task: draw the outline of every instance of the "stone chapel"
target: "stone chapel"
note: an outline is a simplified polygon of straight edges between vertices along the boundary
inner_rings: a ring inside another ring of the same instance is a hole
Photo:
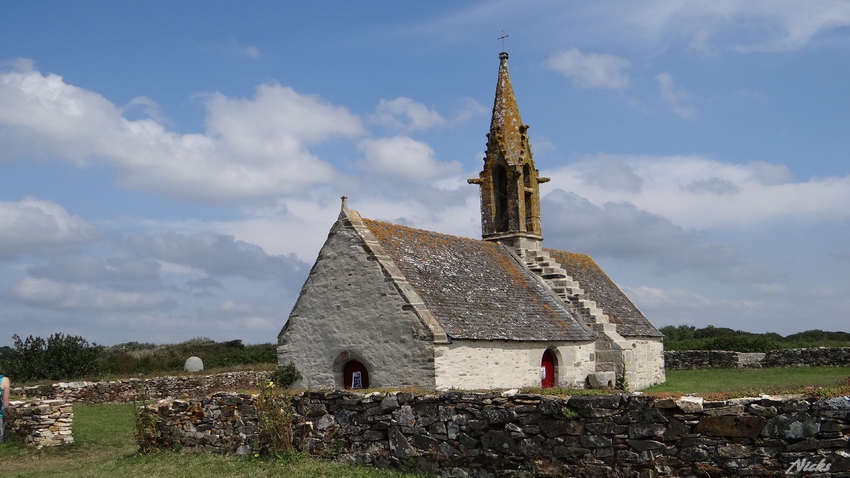
[[[626,383],[632,391],[665,381],[662,335],[588,255],[542,248],[539,184],[548,181],[535,169],[526,126],[522,123],[508,72],[508,53],[502,52],[487,148],[480,177],[468,180],[480,188],[482,239],[470,239],[368,219],[348,207],[346,198],[288,319],[278,337],[278,365],[294,364],[304,377],[296,386],[308,388],[368,388],[409,386],[430,389],[506,389],[527,386],[579,388],[613,386]]]

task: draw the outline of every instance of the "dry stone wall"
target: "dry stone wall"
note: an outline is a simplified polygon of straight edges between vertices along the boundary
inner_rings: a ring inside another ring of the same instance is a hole
[[[218,390],[235,390],[253,388],[267,379],[269,373],[261,371],[242,371],[203,376],[167,376],[148,379],[131,379],[108,381],[59,383],[48,386],[12,388],[11,393],[17,399],[28,399],[33,401],[14,401],[7,410],[8,416],[5,422],[9,435],[17,436],[25,443],[38,448],[73,443],[72,425],[73,417],[72,402],[95,403],[123,403],[168,397],[198,397],[207,396]]]
[[[806,366],[850,366],[850,347],[821,347],[815,348],[778,350],[762,353],[745,353],[729,351],[705,350],[677,351],[664,351],[665,366],[666,370],[677,369],[735,368],[787,367]]]
[[[26,444],[39,448],[73,443],[72,425],[73,421],[73,412],[71,403],[65,400],[40,400],[32,402],[12,402],[10,407],[6,409],[7,415],[4,421],[7,427],[7,433],[13,437],[17,437]]]
[[[250,395],[225,392],[219,392],[207,398],[186,400],[166,399],[142,410],[154,415],[156,426],[151,435],[151,440],[161,448],[179,448],[188,452],[229,453],[246,454],[260,449],[258,418],[254,398]]]
[[[780,350],[767,352],[761,363],[763,367],[813,366],[850,366],[850,347],[840,348],[835,347],[831,348],[826,347],[815,348]]]
[[[207,396],[219,390],[237,390],[254,388],[269,376],[269,372],[259,371],[242,371],[200,376],[193,375],[181,376],[166,376],[143,379],[134,378],[118,380],[94,382],[64,382],[46,386],[12,388],[12,394],[21,398],[59,399],[73,402],[96,403],[125,403],[147,399],[159,399],[169,397],[198,397]]]
[[[668,370],[698,369],[717,368],[739,368],[738,352],[709,350],[693,350],[689,351],[664,351],[665,369]]]
[[[638,394],[629,395],[554,397],[513,393],[478,393],[452,392],[436,395],[415,395],[403,392],[362,395],[339,391],[327,392],[306,392],[293,398],[295,417],[293,429],[295,449],[326,459],[427,473],[450,477],[543,476],[559,477],[744,476],[850,476],[850,397],[823,399],[767,396],[714,402],[697,397],[659,398]],[[167,449],[179,445],[191,451],[246,453],[258,451],[256,408],[248,395],[217,394],[210,398],[197,400],[164,400],[151,410],[158,415],[157,444]]]

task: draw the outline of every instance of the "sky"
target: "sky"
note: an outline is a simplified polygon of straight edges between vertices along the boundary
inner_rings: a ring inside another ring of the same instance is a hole
[[[713,326],[786,335],[812,329],[850,331],[850,1],[687,0],[399,2],[34,1],[0,1],[0,345],[12,345],[12,336],[78,335],[104,346],[128,342],[176,343],[198,337],[254,343],[274,342],[340,209],[340,196],[365,217],[478,239],[481,235],[478,188],[465,182],[481,171],[504,33],[513,87],[541,175],[552,179],[540,187],[544,246],[591,255],[655,325]]]

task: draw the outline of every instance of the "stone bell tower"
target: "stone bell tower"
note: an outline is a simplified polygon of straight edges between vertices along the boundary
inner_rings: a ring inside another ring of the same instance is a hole
[[[469,179],[467,183],[480,185],[482,236],[484,240],[502,243],[517,250],[540,250],[542,239],[540,213],[539,184],[550,180],[539,176],[539,171],[535,169],[527,133],[529,126],[522,123],[509,75],[507,62],[508,52],[500,52],[500,64],[494,104],[483,169],[477,178]]]

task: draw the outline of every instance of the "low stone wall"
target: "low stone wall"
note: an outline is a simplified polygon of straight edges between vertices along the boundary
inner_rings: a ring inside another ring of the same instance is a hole
[[[46,386],[12,388],[11,394],[23,398],[36,398],[59,399],[75,402],[94,403],[124,403],[146,399],[159,399],[169,397],[198,397],[207,396],[219,390],[227,390],[231,391],[256,387],[257,383],[267,379],[269,372],[259,371],[241,371],[202,376],[166,376],[143,379],[134,378],[120,380],[93,382],[64,382]]]
[[[156,426],[152,433],[152,438],[155,444],[162,448],[173,448],[177,446],[188,452],[230,453],[243,454],[260,450],[258,418],[252,395],[221,392],[206,398],[185,400],[173,399],[166,399],[144,409],[156,416]]]
[[[780,350],[767,352],[762,362],[763,367],[817,366],[850,366],[850,348],[815,348]]]
[[[695,397],[657,399],[646,395],[577,396],[562,398],[512,393],[471,393],[451,392],[438,395],[414,395],[407,393],[375,393],[364,396],[341,391],[309,392],[293,397],[295,448],[314,456],[345,462],[423,472],[448,477],[540,476],[602,477],[703,476],[796,476],[817,471],[820,476],[850,476],[850,399],[845,397],[822,399],[760,397],[711,402]],[[180,444],[183,450],[246,453],[258,450],[256,407],[248,395],[216,394],[210,398],[195,400],[164,400],[150,411],[158,417],[156,445],[168,449]]]
[[[664,351],[665,369],[669,370],[698,369],[717,368],[737,368],[739,363],[738,358],[738,352],[727,351],[701,350],[696,350],[692,351]]]
[[[73,421],[73,415],[72,404],[66,400],[40,400],[31,402],[12,402],[10,407],[6,409],[7,415],[4,420],[9,437],[18,437],[26,444],[39,448],[73,443],[72,425]]]
[[[828,347],[820,348],[792,349],[771,351],[766,353],[744,353],[729,351],[705,350],[681,351],[664,351],[666,370],[686,369],[729,368],[793,367],[800,366],[850,366],[850,348]]]
[[[207,396],[218,390],[235,390],[253,388],[267,379],[269,372],[259,371],[242,371],[203,376],[166,376],[147,379],[131,379],[108,381],[59,383],[47,386],[22,387],[12,388],[11,393],[14,397],[33,401],[13,401],[7,411],[9,416],[6,421],[7,433],[21,438],[25,443],[39,447],[73,443],[72,424],[73,419],[72,402],[95,403],[123,403],[177,396],[182,397],[190,396],[197,397]]]

